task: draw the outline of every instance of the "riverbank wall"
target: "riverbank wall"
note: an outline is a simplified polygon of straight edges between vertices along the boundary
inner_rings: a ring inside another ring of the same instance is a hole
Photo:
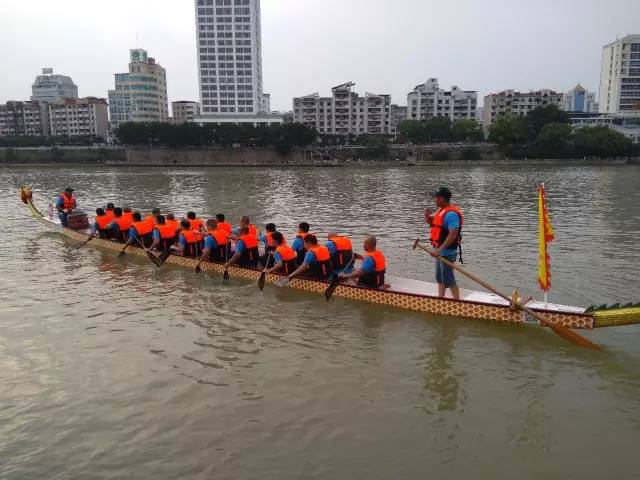
[[[503,157],[494,145],[470,145],[393,146],[383,151],[358,146],[299,149],[283,154],[271,148],[186,148],[180,149],[158,148],[122,148],[118,147],[100,148],[89,147],[19,148],[0,148],[0,166],[25,165],[67,165],[137,167],[263,167],[271,166],[284,167],[330,167],[353,166],[436,166],[453,165],[468,166],[491,165],[586,165],[640,163],[639,159],[511,159]]]

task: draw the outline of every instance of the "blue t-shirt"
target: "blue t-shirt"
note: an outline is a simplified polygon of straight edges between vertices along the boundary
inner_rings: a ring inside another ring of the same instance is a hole
[[[243,253],[246,247],[245,248],[245,244],[243,240],[238,240],[236,243],[236,247],[235,252],[238,253]]]
[[[293,241],[291,245],[291,248],[297,252],[304,250],[304,241],[301,237],[296,237]]]
[[[268,242],[267,237],[265,233],[261,232],[258,236],[259,241],[263,242],[266,248],[268,246]]]
[[[303,264],[304,263],[308,265],[312,265],[316,263],[316,256],[314,252],[312,251],[308,251],[305,255]]]
[[[182,234],[180,234],[178,239],[178,243],[185,249],[186,249],[188,244],[184,235]]]
[[[217,242],[213,236],[211,235],[207,235],[204,240],[204,248],[213,250],[214,249],[218,246]]]
[[[62,196],[58,196],[56,202],[56,206],[62,208],[64,207],[64,198],[63,200]]]
[[[443,226],[449,230],[457,228],[460,229],[460,216],[456,212],[450,211],[444,216]],[[447,256],[453,256],[457,254],[457,248],[449,248],[442,250],[441,255],[446,257]]]
[[[137,232],[135,228],[134,227],[130,227],[129,232],[129,239],[134,239],[134,241],[137,237]]]
[[[336,245],[333,241],[329,240],[329,241],[325,243],[325,245],[329,250],[330,253],[332,257],[336,254],[337,250],[337,246]]]
[[[154,241],[158,241],[161,240],[161,236],[159,231],[158,229],[154,229],[152,232],[152,237]]]
[[[367,256],[362,263],[361,267],[364,273],[373,273],[375,270],[376,265],[374,260],[373,257]]]
[[[280,262],[284,263],[281,255],[279,252],[275,251],[273,255],[274,260],[275,264],[282,263]]]

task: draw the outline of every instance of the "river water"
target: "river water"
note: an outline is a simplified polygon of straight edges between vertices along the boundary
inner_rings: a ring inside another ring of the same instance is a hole
[[[193,209],[203,217],[223,211],[232,219],[248,213],[256,224],[274,220],[290,237],[299,221],[309,221],[317,232],[336,230],[351,234],[359,244],[364,234],[375,233],[394,273],[430,280],[434,274],[431,260],[409,246],[424,229],[421,212],[429,202],[427,192],[440,185],[449,185],[466,215],[464,247],[466,266],[504,290],[537,295],[537,183],[545,181],[557,239],[551,246],[553,285],[551,301],[586,306],[593,303],[640,301],[640,167],[515,167],[368,169],[194,169],[18,168],[0,169],[2,243],[0,281],[0,479],[268,479],[560,478],[565,479],[640,478],[640,325],[587,332],[589,338],[606,346],[605,354],[581,350],[544,329],[442,318],[334,299],[328,305],[322,297],[268,286],[262,295],[254,284],[235,280],[225,284],[218,278],[166,266],[158,270],[144,259],[123,258],[89,247],[76,251],[72,242],[32,221],[17,196],[20,183],[33,185],[35,203],[43,208],[68,184],[77,189],[80,205],[90,210],[109,201],[147,210],[157,206],[180,213]]]

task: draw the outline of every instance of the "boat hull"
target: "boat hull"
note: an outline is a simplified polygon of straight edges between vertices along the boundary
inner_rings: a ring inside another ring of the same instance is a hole
[[[428,313],[433,315],[459,317],[468,319],[487,320],[508,323],[541,325],[537,321],[524,312],[514,309],[507,305],[443,298],[433,296],[394,291],[393,284],[391,289],[383,290],[352,286],[341,285],[334,291],[334,296],[369,303],[389,306],[411,311]],[[548,322],[575,329],[591,329],[597,326],[596,315],[589,313],[568,312],[533,309]],[[55,230],[72,239],[81,242],[90,236],[86,233],[66,228],[42,215],[29,200],[27,204],[33,217],[51,229]],[[291,281],[290,288],[320,294],[324,293],[329,284],[325,282],[298,278]],[[259,270],[237,267],[229,267],[229,277],[250,281],[257,281],[260,276]],[[193,270],[197,263],[196,259],[171,254],[165,263]],[[86,245],[120,253],[123,244],[104,239],[96,238]],[[224,265],[206,261],[201,263],[202,270],[214,274],[223,275]],[[133,255],[146,258],[146,252],[138,247],[131,246],[126,250],[126,255]],[[276,280],[283,276],[270,274],[266,280]],[[614,321],[602,326],[610,326],[616,324]],[[637,321],[626,321],[626,323],[637,323]]]

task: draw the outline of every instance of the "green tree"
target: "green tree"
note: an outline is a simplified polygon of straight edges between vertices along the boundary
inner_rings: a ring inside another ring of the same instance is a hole
[[[610,129],[606,126],[596,126],[594,127],[584,127],[577,129],[574,135],[574,140],[575,150],[578,155],[585,156],[594,156],[605,157],[622,156],[632,154],[634,149],[632,141],[623,135]]]
[[[527,114],[526,119],[528,136],[528,140],[532,142],[536,140],[537,136],[545,125],[553,123],[569,123],[569,117],[568,113],[560,109],[555,105],[547,105],[542,107],[538,107]]]
[[[451,129],[451,136],[454,141],[461,142],[479,142],[484,140],[484,136],[481,125],[477,121],[470,119],[461,119],[453,122]]]
[[[527,138],[527,125],[525,119],[521,117],[504,116],[496,119],[491,125],[489,129],[489,140],[502,146],[507,145],[523,144]]]
[[[570,154],[573,149],[572,140],[573,142],[573,131],[571,126],[567,123],[551,123],[544,125],[537,137],[535,144],[535,150],[541,155],[551,157],[564,157]]]

